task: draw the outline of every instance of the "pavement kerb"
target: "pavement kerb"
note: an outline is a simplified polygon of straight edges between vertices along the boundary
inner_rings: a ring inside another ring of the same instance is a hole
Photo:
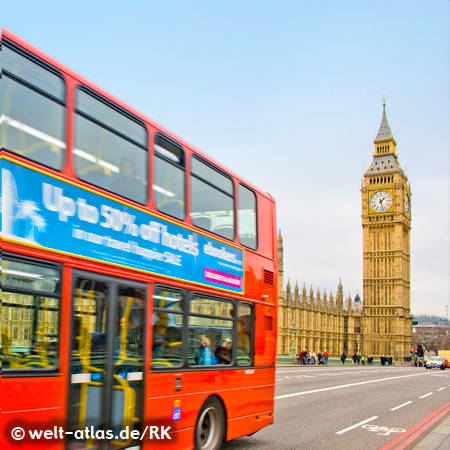
[[[448,450],[450,447],[450,413],[437,427],[417,444],[412,450]]]

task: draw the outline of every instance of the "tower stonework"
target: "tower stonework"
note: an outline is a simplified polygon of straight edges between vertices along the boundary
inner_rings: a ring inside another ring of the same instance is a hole
[[[396,148],[396,142],[393,137],[387,119],[384,101],[381,125],[374,142],[373,160],[364,175],[361,189],[362,197],[363,259],[363,333],[364,339],[362,352],[372,356],[389,355],[402,360],[405,353],[409,355],[412,327],[410,307],[410,240],[411,218],[411,191],[407,176],[400,166]]]

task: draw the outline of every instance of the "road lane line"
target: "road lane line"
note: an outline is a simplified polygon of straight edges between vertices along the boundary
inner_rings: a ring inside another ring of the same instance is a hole
[[[446,389],[446,387],[441,387],[443,388],[437,389],[437,391],[441,391]]]
[[[298,396],[312,394],[320,392],[328,391],[346,388],[351,387],[358,386],[386,381],[390,381],[405,378],[419,376],[428,375],[428,373],[418,373],[420,374],[407,375],[395,377],[391,377],[373,380],[352,383],[343,385],[333,386],[325,388],[317,389],[306,391],[297,392],[289,394],[279,395],[274,397],[275,400],[283,399]]]
[[[424,395],[419,397],[419,399],[422,399],[427,397],[433,395],[433,392],[429,392],[431,393],[428,393]]]
[[[409,401],[405,403],[397,406],[389,410],[394,411],[395,411],[399,409],[412,403],[414,402],[411,401]]]
[[[403,440],[418,429],[429,421],[433,419],[433,417],[440,413],[444,410],[450,406],[450,402],[448,402],[430,414],[408,430],[380,449],[381,450],[388,450],[390,449]]]
[[[356,424],[334,433],[339,435],[345,433],[361,426],[378,418],[378,416],[374,416],[370,418],[360,422]]]

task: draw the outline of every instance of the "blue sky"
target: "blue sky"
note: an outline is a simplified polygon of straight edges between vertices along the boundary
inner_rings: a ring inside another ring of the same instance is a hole
[[[373,140],[381,122],[383,93],[387,95],[387,118],[396,139],[400,163],[407,171],[412,189],[411,274],[411,306],[413,313],[445,315],[449,297],[449,2],[445,0],[423,1],[414,0],[320,1],[181,1],[79,1],[74,3],[24,1],[19,8],[10,2],[2,6],[2,25],[58,59],[143,112],[274,196],[285,247],[285,281],[335,293],[341,277],[345,294],[362,293],[361,177],[372,160]]]

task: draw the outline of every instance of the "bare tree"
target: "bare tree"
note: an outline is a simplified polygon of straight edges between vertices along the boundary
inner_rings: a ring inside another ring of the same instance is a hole
[[[412,335],[412,345],[417,349],[417,345],[421,345],[429,352],[433,352],[437,354],[437,350],[448,350],[450,347],[450,327],[442,326],[436,326],[432,327],[414,327],[414,331]]]

